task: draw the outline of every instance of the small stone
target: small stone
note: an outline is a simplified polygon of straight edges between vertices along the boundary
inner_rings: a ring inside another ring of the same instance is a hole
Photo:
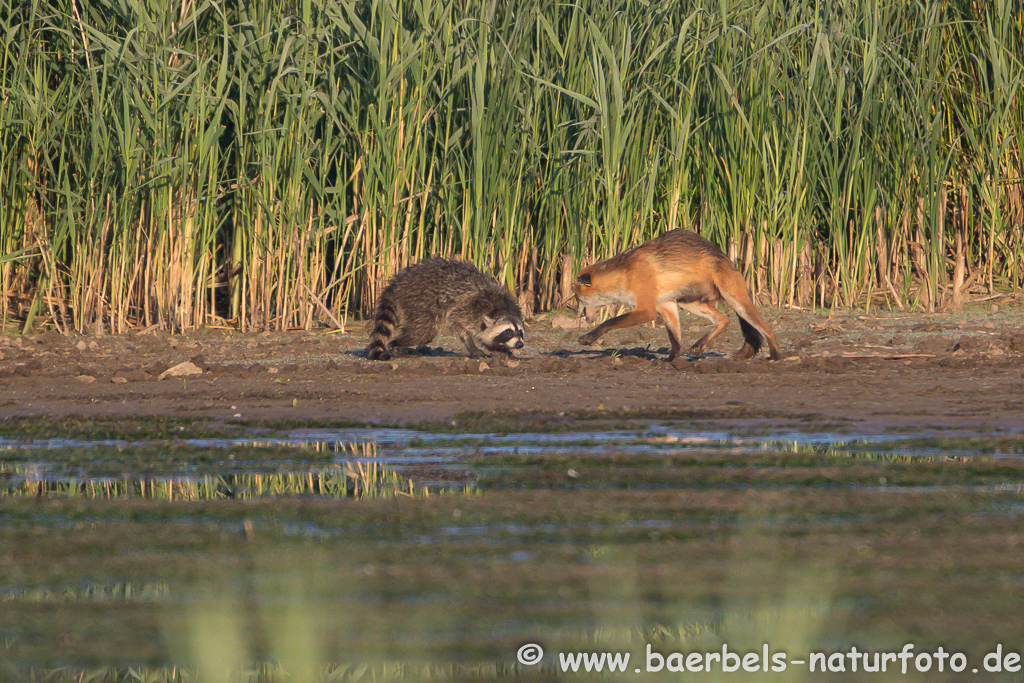
[[[478,370],[482,373],[490,369],[490,365],[484,361],[480,361],[479,363]]]
[[[166,377],[173,377],[195,375],[200,375],[203,371],[193,363],[190,361],[185,361],[169,368],[161,373],[157,379],[163,379]]]
[[[80,351],[84,351],[88,348],[87,344],[84,340],[80,340],[76,345],[75,348]]]
[[[581,326],[579,319],[563,315],[556,315],[551,318],[551,327],[554,329],[574,329]]]
[[[95,377],[88,375],[79,375],[75,378],[78,383],[85,384],[91,384],[96,381]]]
[[[116,376],[111,379],[111,383],[118,384],[124,384],[128,383],[128,378],[121,376]]]

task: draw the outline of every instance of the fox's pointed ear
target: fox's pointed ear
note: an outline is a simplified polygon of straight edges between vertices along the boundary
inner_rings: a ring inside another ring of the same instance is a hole
[[[590,273],[583,273],[578,276],[577,281],[581,284],[586,286],[590,286],[592,284],[591,277]]]

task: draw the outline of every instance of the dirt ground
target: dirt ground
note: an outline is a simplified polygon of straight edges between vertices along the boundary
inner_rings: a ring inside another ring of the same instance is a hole
[[[463,412],[492,411],[499,415],[541,411],[557,420],[559,415],[672,416],[678,419],[754,422],[818,430],[823,423],[854,433],[962,431],[980,433],[1024,430],[1024,298],[1016,296],[975,303],[956,313],[914,314],[880,311],[807,311],[761,309],[775,331],[785,359],[731,360],[741,341],[736,320],[699,360],[682,357],[671,363],[663,361],[668,339],[660,323],[609,333],[600,345],[584,348],[575,341],[583,329],[565,311],[541,314],[530,323],[524,356],[517,362],[470,359],[452,335],[437,338],[431,353],[385,362],[369,362],[362,356],[368,335],[357,321],[346,330],[243,333],[211,330],[172,335],[160,331],[96,337],[65,337],[54,331],[33,335],[0,334],[0,420],[17,416],[125,416],[321,424],[339,420],[392,424],[451,419]],[[694,340],[708,329],[703,320],[689,317],[683,321],[684,337]],[[186,361],[191,375],[176,376],[165,372]]]

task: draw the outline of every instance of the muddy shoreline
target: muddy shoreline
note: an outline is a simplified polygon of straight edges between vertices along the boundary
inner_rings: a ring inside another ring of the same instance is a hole
[[[732,360],[729,356],[741,343],[735,323],[702,358],[664,362],[666,336],[663,327],[650,325],[611,333],[602,346],[580,347],[576,322],[556,314],[540,315],[530,326],[524,356],[516,363],[471,359],[451,335],[436,339],[431,354],[371,363],[362,356],[367,334],[357,323],[343,333],[322,331],[239,333],[203,330],[178,336],[155,332],[96,337],[64,337],[52,331],[36,336],[0,335],[0,421],[36,416],[133,417],[325,424],[343,420],[388,425],[457,420],[467,413],[492,414],[497,421],[547,414],[551,419],[657,417],[712,423],[814,428],[824,424],[847,433],[1013,433],[1024,427],[1024,304],[977,304],[957,313],[917,314],[764,310],[766,319],[776,330],[785,359]],[[683,336],[697,338],[706,326],[687,318]],[[190,375],[172,376],[167,371],[185,362]]]

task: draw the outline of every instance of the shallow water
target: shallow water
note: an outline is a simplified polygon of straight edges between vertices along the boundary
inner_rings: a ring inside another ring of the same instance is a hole
[[[632,429],[593,430],[550,433],[473,433],[451,434],[392,428],[300,429],[254,438],[189,438],[184,432],[180,440],[136,441],[113,439],[0,439],[0,495],[84,494],[102,497],[136,496],[149,497],[164,489],[167,500],[270,495],[296,495],[342,497],[357,495],[371,480],[395,490],[407,490],[413,476],[424,493],[434,490],[471,491],[480,477],[499,487],[504,474],[513,471],[520,477],[549,467],[549,460],[616,456],[618,468],[630,465],[620,457],[644,458],[637,467],[660,471],[674,466],[673,458],[728,457],[730,467],[744,467],[743,456],[812,456],[874,460],[967,459],[979,455],[977,449],[911,442],[913,434],[871,435],[785,430],[759,435],[735,435],[728,430],[690,430],[677,425],[654,424]],[[594,481],[570,477],[562,488],[595,490],[617,487],[613,475]],[[926,490],[923,486],[890,485],[885,482],[848,482],[844,484],[894,493]],[[1022,485],[1014,479],[967,486],[963,490],[1016,490]],[[652,489],[679,487],[680,483],[655,479],[633,482],[631,488]],[[991,448],[986,458],[1018,458],[1021,452]],[[753,465],[762,471],[776,473],[790,466],[783,462]],[[787,485],[828,486],[828,482],[803,482]],[[191,450],[202,453],[201,463],[190,461]],[[788,484],[767,481],[759,486],[769,489]],[[649,460],[659,456],[670,459],[662,464]],[[709,481],[703,487],[723,486]]]
[[[280,622],[325,632],[324,656],[331,664],[358,661],[463,661],[491,666],[484,680],[538,673],[509,667],[520,644],[541,641],[549,648],[592,647],[609,633],[629,633],[635,644],[654,638],[666,648],[718,647],[732,633],[754,629],[766,641],[788,631],[794,613],[827,643],[905,641],[955,643],[959,634],[1010,623],[1024,601],[1024,564],[1012,550],[1024,512],[1024,467],[1019,437],[923,439],[907,434],[866,436],[820,430],[748,433],[727,429],[689,429],[679,424],[642,424],[634,428],[551,433],[437,433],[405,429],[299,429],[239,438],[6,440],[0,441],[0,649],[0,655],[21,667],[65,668],[71,681],[98,662],[123,667],[175,665],[181,659],[170,646],[210,611],[233,614],[259,632],[235,634],[256,657],[271,658],[267,645]],[[915,600],[926,589],[950,608],[940,613]],[[337,664],[353,680],[361,670]]]

